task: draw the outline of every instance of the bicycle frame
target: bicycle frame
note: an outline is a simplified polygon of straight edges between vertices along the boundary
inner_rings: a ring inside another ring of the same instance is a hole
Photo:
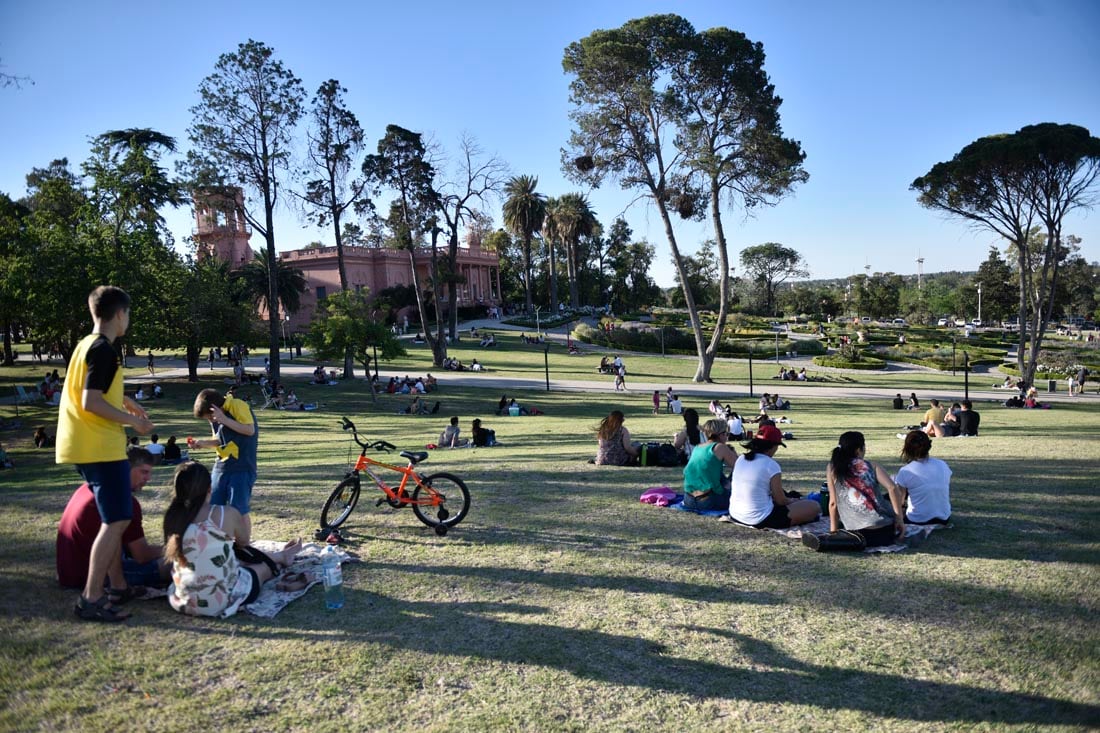
[[[354,474],[365,473],[373,479],[378,488],[385,493],[390,500],[410,504],[415,504],[421,506],[438,506],[442,501],[438,493],[430,485],[423,483],[414,468],[414,463],[403,467],[385,463],[366,456],[365,447],[352,470]],[[387,469],[402,474],[401,482],[396,489],[391,488],[378,474],[371,470],[371,466]],[[406,489],[410,479],[427,493],[426,497],[413,500]]]

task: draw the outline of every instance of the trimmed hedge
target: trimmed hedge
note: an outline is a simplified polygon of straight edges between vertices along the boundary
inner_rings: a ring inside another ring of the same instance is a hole
[[[863,356],[859,362],[854,362],[848,361],[838,356],[815,356],[812,360],[814,364],[824,367],[839,368],[858,370],[883,370],[888,362],[879,358]]]

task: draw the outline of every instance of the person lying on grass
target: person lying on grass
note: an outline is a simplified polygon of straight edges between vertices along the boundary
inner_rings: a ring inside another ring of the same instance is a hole
[[[783,489],[781,468],[774,458],[779,446],[786,447],[781,433],[774,425],[765,425],[758,429],[753,438],[742,445],[748,451],[737,460],[731,479],[731,494],[729,502],[730,517],[736,521],[758,528],[783,529],[817,520],[820,515],[820,507],[818,502],[786,496]]]
[[[173,479],[173,498],[164,518],[165,558],[172,563],[172,583],[169,587],[168,599],[174,610],[190,615],[213,616],[234,614],[240,606],[249,604],[258,597],[263,583],[274,576],[275,571],[265,563],[238,563],[233,544],[245,526],[240,513],[231,506],[211,506],[211,475],[201,463],[190,461],[178,466]],[[301,539],[286,543],[282,550],[269,556],[276,568],[284,568],[290,565],[301,548]]]

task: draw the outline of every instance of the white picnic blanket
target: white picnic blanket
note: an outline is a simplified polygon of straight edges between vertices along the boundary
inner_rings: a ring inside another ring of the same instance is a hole
[[[291,602],[305,594],[311,587],[321,581],[321,561],[320,554],[327,545],[313,542],[305,543],[287,572],[306,572],[312,580],[305,588],[295,591],[280,591],[275,588],[279,578],[270,579],[264,584],[256,601],[246,606],[242,606],[243,610],[254,615],[266,618],[272,618]],[[277,552],[282,549],[285,543],[276,541],[259,540],[252,543],[254,547],[266,553]],[[356,562],[360,559],[337,545],[336,549],[342,564]]]
[[[920,525],[906,524],[905,543],[899,543],[886,546],[865,548],[864,553],[888,553],[899,552],[921,543],[935,530],[950,527],[952,525]],[[824,534],[829,532],[830,522],[827,516],[822,516],[817,521],[784,529],[769,529],[768,531],[775,532],[791,539],[800,540],[804,531],[816,534]],[[727,515],[721,519],[737,525]]]

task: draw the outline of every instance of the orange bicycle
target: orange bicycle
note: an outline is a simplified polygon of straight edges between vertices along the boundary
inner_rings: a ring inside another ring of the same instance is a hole
[[[361,473],[366,473],[386,496],[376,500],[376,506],[387,503],[394,508],[410,506],[418,519],[442,536],[466,516],[470,507],[470,494],[462,479],[450,473],[438,473],[426,476],[415,470],[417,465],[429,457],[426,451],[413,452],[403,451],[398,455],[408,460],[408,465],[403,467],[380,462],[366,455],[368,449],[383,452],[395,451],[397,447],[381,439],[368,443],[360,438],[354,423],[344,416],[341,428],[351,431],[353,439],[361,448],[360,456],[354,466],[332,492],[324,505],[321,516],[321,528],[336,528],[346,521],[356,507],[361,491]],[[373,468],[381,468],[399,473],[403,476],[396,489],[388,486]]]

